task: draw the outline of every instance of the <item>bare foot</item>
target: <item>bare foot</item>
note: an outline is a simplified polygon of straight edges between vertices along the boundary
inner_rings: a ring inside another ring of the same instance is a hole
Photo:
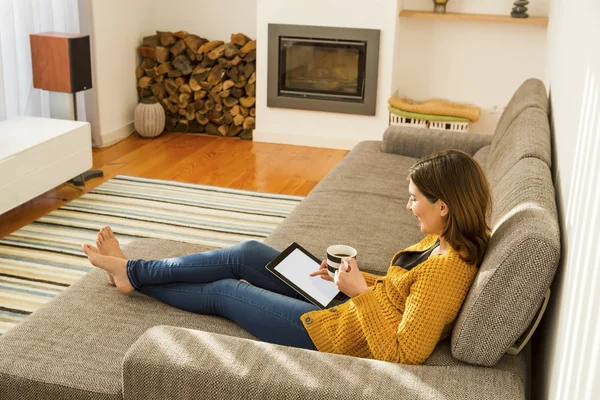
[[[99,252],[103,255],[116,257],[124,259],[127,259],[122,250],[119,243],[112,230],[109,225],[102,227],[97,236],[96,245]],[[111,285],[115,286],[114,279],[111,274],[107,272],[108,280]]]
[[[135,290],[129,280],[126,272],[127,260],[117,257],[102,255],[97,248],[86,243],[83,247],[83,251],[88,257],[91,264],[108,272],[113,278],[116,286],[119,291],[125,294],[128,294]]]

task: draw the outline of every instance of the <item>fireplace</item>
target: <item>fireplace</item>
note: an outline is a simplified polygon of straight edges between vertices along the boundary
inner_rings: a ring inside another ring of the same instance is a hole
[[[267,107],[275,107],[369,115],[375,115],[376,109],[377,76],[379,53],[379,30],[272,24],[269,24],[268,55],[268,84]]]

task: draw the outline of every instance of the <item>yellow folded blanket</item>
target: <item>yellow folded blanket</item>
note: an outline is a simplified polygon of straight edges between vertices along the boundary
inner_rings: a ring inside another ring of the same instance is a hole
[[[442,99],[430,99],[422,102],[406,98],[400,98],[392,96],[387,102],[394,107],[404,111],[416,113],[458,117],[467,118],[473,122],[478,121],[480,114],[480,108],[478,107],[465,104],[454,103],[450,101]]]

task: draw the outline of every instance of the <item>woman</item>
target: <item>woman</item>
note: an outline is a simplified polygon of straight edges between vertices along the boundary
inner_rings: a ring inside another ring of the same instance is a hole
[[[427,235],[422,241],[394,255],[386,275],[381,277],[360,271],[355,259],[348,259],[349,267],[340,269],[333,279],[328,276],[325,259],[319,269],[311,274],[335,282],[337,288],[347,295],[347,300],[338,306],[322,310],[307,301],[266,269],[265,265],[278,255],[279,251],[256,241],[246,241],[232,247],[169,259],[151,261],[127,260],[110,228],[105,226],[98,235],[97,247],[84,244],[83,248],[92,264],[107,271],[110,280],[123,294],[137,290],[175,307],[196,313],[220,315],[233,321],[263,341],[290,346],[406,364],[421,364],[428,358],[439,340],[448,335],[482,260],[489,238],[486,215],[490,206],[489,186],[480,167],[468,154],[454,150],[441,152],[419,161],[410,169],[408,178],[410,197],[406,208],[417,217],[421,232]]]

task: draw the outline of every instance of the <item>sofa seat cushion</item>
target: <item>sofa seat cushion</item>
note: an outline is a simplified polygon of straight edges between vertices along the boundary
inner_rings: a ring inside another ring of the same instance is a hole
[[[122,399],[122,360],[130,346],[147,330],[153,326],[164,325],[184,327],[246,338],[255,338],[236,324],[226,319],[216,316],[199,315],[179,310],[138,292],[125,296],[109,285],[105,272],[100,270],[93,270],[46,305],[38,310],[0,338],[0,398],[21,398],[22,393],[27,392],[30,398],[85,399]],[[164,240],[144,239],[133,242],[124,249],[129,258],[163,258],[209,250],[205,247]]]

